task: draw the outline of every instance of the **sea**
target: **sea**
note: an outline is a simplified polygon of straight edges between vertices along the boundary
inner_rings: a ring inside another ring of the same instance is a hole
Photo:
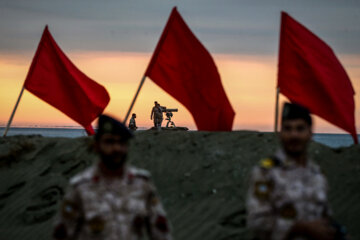
[[[84,129],[76,128],[67,128],[69,127],[64,128],[60,127],[56,128],[41,128],[35,127],[31,128],[27,127],[13,127],[8,131],[7,136],[22,135],[41,135],[45,137],[63,137],[74,138],[78,137],[87,136],[87,134]],[[333,148],[345,147],[350,146],[354,143],[352,138],[350,134],[321,133],[315,133],[313,136],[313,140]],[[5,129],[4,127],[0,127],[0,136],[3,136]],[[358,137],[360,143],[360,133]]]

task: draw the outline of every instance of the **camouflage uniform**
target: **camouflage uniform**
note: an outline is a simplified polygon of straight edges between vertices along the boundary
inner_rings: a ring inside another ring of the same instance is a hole
[[[156,194],[156,189],[149,179],[150,175],[147,171],[134,168],[135,167],[126,167],[123,178],[105,178],[97,166],[94,166],[81,173],[71,179],[69,192],[65,195],[61,213],[57,222],[56,238],[65,239],[96,239],[119,240],[117,239],[131,240],[140,239],[145,230],[151,239],[160,240],[168,240],[172,239],[169,229],[164,210]]]
[[[255,167],[252,173],[250,186],[247,198],[248,220],[248,227],[251,228],[259,239],[274,239],[279,240],[284,239],[290,229],[295,222],[301,220],[306,221],[310,221],[322,218],[330,215],[327,198],[327,191],[328,187],[326,179],[316,164],[309,159],[305,168],[297,165],[294,160],[287,158],[283,151],[279,151],[274,158],[265,159],[261,161],[260,166]],[[304,239],[306,238],[296,237],[292,239]]]

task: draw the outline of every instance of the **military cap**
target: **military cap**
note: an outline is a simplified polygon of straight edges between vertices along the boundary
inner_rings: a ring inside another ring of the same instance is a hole
[[[302,119],[306,121],[311,127],[312,124],[312,118],[311,118],[309,110],[302,106],[295,103],[290,103],[286,102],[283,106],[282,119],[282,121],[287,120]]]
[[[123,124],[119,121],[109,116],[105,115],[100,115],[99,119],[98,120],[98,126],[95,137],[97,139],[99,139],[103,134],[108,133],[119,135],[125,140],[127,140],[133,137],[133,135],[129,129]]]

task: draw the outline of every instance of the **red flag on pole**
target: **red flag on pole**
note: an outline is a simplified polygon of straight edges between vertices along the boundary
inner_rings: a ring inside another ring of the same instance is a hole
[[[90,123],[101,114],[108,103],[110,98],[105,88],[94,81],[81,72],[67,57],[62,51],[57,44],[50,33],[47,26],[46,26],[26,79],[24,85],[26,89],[38,97],[61,111],[75,121],[84,127],[89,135],[95,134]]]
[[[354,110],[355,112],[354,95],[355,94],[350,80],[344,69],[330,47],[319,38],[298,22],[292,18],[286,13],[282,11],[281,31],[279,56],[278,85],[280,92],[292,101],[307,107],[312,113],[317,115],[350,133],[353,137],[355,143],[358,142],[355,125]]]
[[[234,117],[235,114],[223,88],[217,68],[210,54],[191,31],[182,18],[175,7],[172,11],[166,26],[163,32],[147,69],[145,75],[151,78],[155,83],[180,102],[191,112],[197,126],[198,130],[213,131],[231,131]]]

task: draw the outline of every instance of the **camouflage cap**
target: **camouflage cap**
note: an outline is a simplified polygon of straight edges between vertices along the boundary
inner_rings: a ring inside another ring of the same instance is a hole
[[[119,135],[124,139],[122,140],[128,140],[133,137],[133,135],[126,126],[119,121],[109,116],[105,115],[100,115],[100,116],[98,120],[98,126],[95,137],[97,139],[99,139],[101,135],[107,133]]]
[[[310,114],[309,110],[302,106],[295,103],[290,103],[286,102],[283,106],[282,117],[282,122],[285,120],[304,119],[311,127],[312,123],[312,118],[310,115]]]

